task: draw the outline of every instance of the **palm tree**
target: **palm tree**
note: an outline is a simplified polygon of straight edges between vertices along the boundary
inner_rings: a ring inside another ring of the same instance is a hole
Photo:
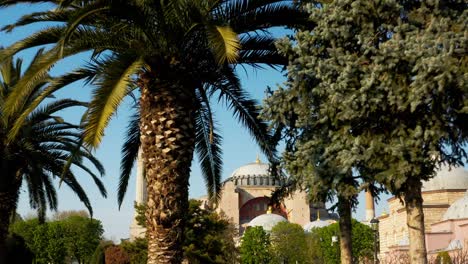
[[[72,189],[92,214],[91,204],[84,190],[78,182],[74,172],[68,168],[72,166],[81,169],[92,177],[102,195],[106,197],[106,190],[98,177],[90,168],[90,164],[95,167],[100,174],[104,174],[104,168],[87,149],[83,147],[80,127],[66,122],[55,114],[64,109],[76,106],[86,106],[86,104],[74,100],[66,99],[45,102],[28,114],[18,131],[14,139],[10,138],[16,119],[20,117],[47,87],[48,83],[56,81],[46,76],[36,80],[35,86],[16,111],[6,115],[4,105],[17,89],[22,88],[15,85],[21,80],[22,60],[18,58],[15,62],[11,58],[4,61],[0,68],[0,203],[0,263],[4,263],[5,252],[4,243],[7,235],[10,222],[10,216],[15,213],[17,202],[23,182],[29,194],[29,199],[31,207],[38,210],[40,219],[44,218],[46,208],[57,210],[57,197],[55,188],[52,182],[53,177],[59,179]],[[32,63],[33,65],[42,54],[40,50],[34,58]]]
[[[122,178],[119,198],[121,202],[131,166],[141,145],[148,189],[147,212],[149,251],[148,263],[179,263],[182,257],[181,244],[184,222],[184,214],[188,207],[188,181],[195,148],[199,154],[210,197],[214,200],[219,196],[221,167],[220,148],[221,137],[216,131],[210,104],[214,97],[225,103],[235,116],[250,132],[270,160],[275,159],[275,152],[271,145],[271,138],[267,132],[267,124],[257,118],[259,113],[257,105],[242,88],[235,72],[236,66],[242,64],[257,67],[262,64],[274,67],[287,64],[287,59],[277,53],[274,43],[276,39],[267,32],[269,28],[280,26],[295,27],[307,23],[307,14],[299,9],[293,1],[267,0],[166,0],[155,1],[129,0],[71,1],[40,1],[55,4],[54,9],[27,15],[4,30],[12,30],[16,27],[41,22],[64,22],[40,31],[12,45],[0,53],[0,60],[28,48],[50,44],[54,46],[34,65],[35,73],[21,83],[23,89],[14,94],[17,100],[27,93],[34,79],[47,73],[48,69],[62,58],[86,51],[93,51],[91,63],[63,77],[68,83],[82,78],[96,85],[86,118],[85,143],[95,147],[100,143],[106,126],[125,96],[131,94],[135,87],[139,88],[139,113],[131,124],[130,130],[140,132],[131,134],[123,148]],[[7,6],[30,1],[0,0],[0,6]],[[19,103],[13,99],[6,102],[7,108],[14,112]],[[48,93],[59,88],[51,87]]]

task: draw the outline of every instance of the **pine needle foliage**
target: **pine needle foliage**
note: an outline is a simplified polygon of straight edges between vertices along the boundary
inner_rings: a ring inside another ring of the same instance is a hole
[[[319,184],[327,183],[322,188],[336,184],[340,172],[354,171],[363,188],[376,182],[404,200],[408,215],[410,229],[412,263],[425,263],[421,189],[421,182],[433,177],[437,169],[443,164],[458,166],[466,162],[467,124],[468,116],[467,53],[466,38],[468,14],[465,1],[360,1],[336,0],[309,7],[312,21],[318,25],[311,31],[299,31],[292,41],[285,39],[278,44],[278,49],[289,58],[288,83],[268,97],[264,114],[275,124],[292,128],[285,134],[291,138],[290,151],[286,155],[286,167],[307,179],[312,178],[312,190]],[[307,177],[305,172],[317,171],[326,163],[337,169],[338,174],[329,174],[324,177]],[[304,163],[303,158],[318,156],[318,158]]]

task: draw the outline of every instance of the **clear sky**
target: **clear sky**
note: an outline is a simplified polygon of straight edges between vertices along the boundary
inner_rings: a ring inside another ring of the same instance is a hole
[[[91,200],[94,210],[94,217],[102,221],[105,231],[106,238],[116,241],[122,238],[129,238],[129,227],[133,217],[133,203],[135,196],[135,169],[129,185],[126,197],[120,210],[117,205],[117,191],[120,163],[120,150],[123,140],[130,111],[131,99],[124,102],[107,129],[101,146],[96,151],[96,155],[103,164],[106,170],[106,174],[103,180],[108,192],[107,200],[100,196],[94,184],[86,174],[78,173],[78,179],[83,186]],[[257,154],[262,154],[250,136],[222,105],[214,106],[215,115],[223,136],[223,158],[224,162],[223,179],[227,178],[238,167],[254,161]],[[266,86],[275,87],[284,81],[284,74],[270,69],[252,71],[252,69],[239,67],[238,72],[241,78],[243,86],[251,93],[252,97],[260,101],[264,98]],[[42,4],[33,6],[25,5],[0,10],[0,27],[13,22],[23,14],[43,9],[48,6]],[[71,192],[67,186],[63,185],[58,190],[59,210],[81,210],[85,208],[76,196]],[[0,46],[8,46],[34,32],[38,29],[47,25],[22,27],[8,34],[0,32]],[[193,163],[190,184],[190,197],[198,197],[205,194],[204,184],[196,157]],[[81,83],[76,83],[59,92],[58,97],[68,97],[83,100],[89,99],[92,88]],[[72,69],[85,62],[90,54],[82,54],[72,58],[68,58],[56,65],[52,70],[52,75],[57,75]],[[21,192],[18,210],[22,216],[34,214],[29,207],[29,201],[27,191],[23,188]],[[78,122],[83,109],[73,109],[65,112],[64,117],[69,121]],[[361,194],[359,201],[361,201],[355,214],[355,218],[360,219],[364,218],[363,198]],[[35,51],[27,51],[18,55],[27,62]],[[382,202],[377,207],[377,215],[386,208]]]

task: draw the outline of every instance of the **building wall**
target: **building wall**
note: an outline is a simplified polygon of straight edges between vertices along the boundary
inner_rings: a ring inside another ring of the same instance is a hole
[[[267,206],[269,198],[276,187],[272,186],[235,186],[233,182],[227,181],[224,186],[218,209],[228,216],[239,229],[240,233],[244,230],[247,224],[255,217],[267,212]],[[286,198],[280,208],[273,208],[272,212],[283,216],[289,220],[290,222],[299,224],[302,226],[309,222],[311,212],[307,200],[307,194],[304,192],[297,191]]]
[[[307,201],[307,194],[304,192],[296,191],[285,199],[284,202],[285,207],[288,214],[288,220],[293,223],[296,223],[303,226],[311,221],[310,217],[311,213],[310,211],[310,207]]]
[[[406,212],[404,206],[398,198],[393,197],[388,200],[389,211],[387,215],[380,216],[379,219],[380,223],[379,228],[380,250],[381,253],[388,253],[390,247],[399,245],[400,241],[408,239],[408,228],[406,222]],[[425,220],[425,226],[426,232],[430,232],[433,224],[440,221],[451,204],[463,197],[467,190],[439,190],[437,191],[422,192],[423,200],[423,209]]]
[[[426,234],[426,241],[428,252],[434,251],[438,251],[447,247],[451,241],[457,239],[464,243],[468,238],[468,233],[464,229],[468,223],[468,219],[458,219],[454,220],[449,220],[441,221],[432,225],[432,231],[427,233]]]
[[[234,226],[239,226],[239,212],[240,206],[239,191],[233,182],[228,181],[223,185],[221,197],[218,207],[218,212],[222,212],[236,225]]]

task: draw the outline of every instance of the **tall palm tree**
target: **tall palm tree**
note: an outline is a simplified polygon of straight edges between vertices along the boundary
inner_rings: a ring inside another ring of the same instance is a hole
[[[250,132],[270,160],[276,156],[267,129],[267,124],[259,121],[257,105],[242,88],[235,72],[236,65],[245,64],[256,67],[262,64],[272,66],[285,65],[288,60],[278,54],[274,44],[276,39],[267,30],[277,26],[295,27],[307,23],[307,14],[299,9],[293,1],[267,0],[112,0],[69,1],[40,1],[55,4],[52,10],[27,15],[4,29],[12,31],[15,27],[41,22],[64,22],[40,31],[12,45],[0,53],[0,60],[27,48],[50,44],[54,44],[35,65],[36,72],[20,83],[24,88],[15,94],[17,100],[30,89],[31,82],[38,76],[46,74],[49,68],[62,58],[86,51],[93,51],[93,56],[90,64],[62,78],[69,82],[83,78],[96,86],[86,119],[85,143],[96,147],[101,140],[108,122],[123,99],[135,89],[135,85],[140,89],[139,114],[129,129],[134,130],[139,126],[139,137],[131,136],[124,147],[124,158],[120,200],[125,187],[125,177],[141,143],[148,190],[147,211],[149,250],[148,263],[179,263],[182,257],[181,244],[184,216],[188,206],[188,182],[194,150],[199,154],[210,196],[214,199],[219,196],[219,180],[221,172],[220,146],[221,138],[214,128],[215,123],[210,104],[213,97],[225,103],[238,119]],[[0,6],[7,6],[30,1],[0,0]],[[12,99],[5,104],[13,112],[19,103]],[[49,93],[59,87],[51,87]]]
[[[106,190],[97,175],[90,169],[93,165],[100,174],[105,174],[102,166],[82,144],[81,127],[66,122],[56,114],[61,110],[76,106],[86,106],[86,104],[74,100],[66,99],[45,102],[28,114],[18,131],[14,139],[10,139],[12,129],[17,118],[24,114],[24,110],[30,106],[47,87],[48,83],[56,81],[47,77],[37,79],[34,87],[29,95],[23,99],[16,111],[6,115],[5,104],[17,89],[22,88],[15,85],[21,81],[22,63],[21,58],[15,61],[11,58],[4,61],[0,68],[0,220],[0,263],[4,263],[5,252],[4,243],[7,235],[10,222],[10,215],[14,213],[22,184],[24,184],[29,194],[29,199],[31,207],[38,210],[39,216],[43,220],[47,208],[57,210],[57,197],[55,188],[52,182],[53,178],[59,179],[72,189],[92,214],[91,204],[84,190],[77,180],[75,173],[71,170],[71,166],[78,168],[92,177],[102,195],[106,197]],[[32,64],[34,64],[43,52],[39,51],[34,58]]]

